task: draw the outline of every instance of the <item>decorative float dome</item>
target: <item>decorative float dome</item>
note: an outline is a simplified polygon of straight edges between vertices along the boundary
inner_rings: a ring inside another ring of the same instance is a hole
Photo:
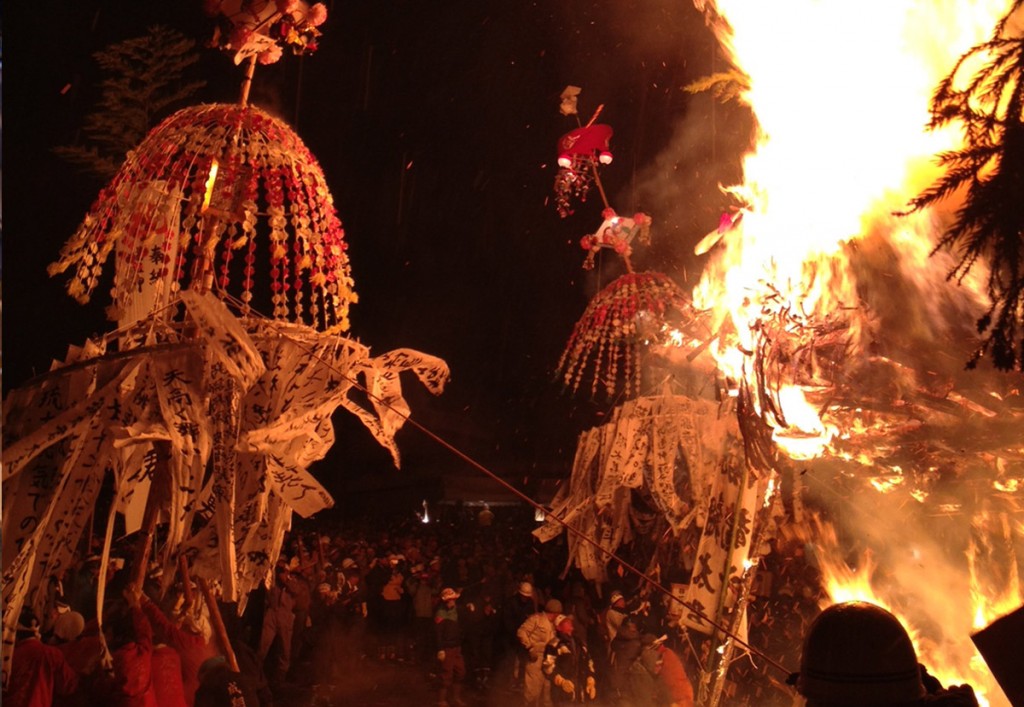
[[[149,298],[145,307],[155,310],[183,286],[235,296],[247,307],[253,299],[254,282],[268,282],[274,319],[305,323],[324,331],[347,331],[350,304],[357,301],[342,227],[320,165],[296,133],[282,121],[251,105],[210,104],[184,108],[161,122],[128,157],[119,172],[99,196],[50,269],[51,275],[72,269],[68,292],[80,302],[88,301],[99,282],[105,262],[116,249],[116,271],[112,296],[117,319],[130,309],[138,309],[139,293],[156,288],[159,296]]]

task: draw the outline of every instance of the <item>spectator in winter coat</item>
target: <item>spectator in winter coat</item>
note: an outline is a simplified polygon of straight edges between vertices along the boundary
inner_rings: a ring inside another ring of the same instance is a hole
[[[212,632],[206,619],[196,611],[196,607],[182,606],[179,612],[177,621],[170,620],[162,609],[143,594],[140,600],[140,605],[149,622],[153,626],[155,639],[175,650],[178,654],[182,684],[186,706],[192,707],[195,694],[199,684],[198,671],[204,661],[218,654],[218,650],[211,642]],[[164,654],[161,659],[165,661],[171,660]],[[173,691],[173,686],[167,685],[167,691]]]
[[[406,582],[406,591],[411,598],[413,613],[413,639],[415,647],[415,658],[422,663],[426,663],[436,651],[434,637],[433,622],[436,579],[421,563],[412,568],[410,577]]]
[[[596,700],[596,689],[594,666],[585,643],[574,636],[574,623],[572,617],[561,615],[555,619],[556,635],[546,646],[542,668],[552,685],[551,693],[553,702],[587,702]]]
[[[692,685],[686,673],[682,661],[677,653],[666,645],[661,645],[662,668],[660,672],[659,677],[665,688],[672,707],[694,707],[694,694]]]
[[[265,662],[273,646],[277,643],[280,649],[276,663],[272,669],[268,668],[269,677],[272,683],[285,678],[291,665],[291,650],[293,637],[295,596],[299,591],[297,584],[289,571],[285,563],[279,562],[275,569],[275,581],[266,594],[263,623],[258,653],[261,663]]]
[[[437,657],[441,665],[441,685],[438,702],[438,707],[448,707],[447,695],[451,692],[452,704],[461,707],[465,704],[461,698],[462,682],[467,671],[462,653],[462,635],[459,620],[459,613],[456,602],[460,594],[453,589],[447,587],[441,591],[440,598],[442,602],[435,615],[436,638],[438,649]]]
[[[555,637],[556,632],[554,621],[563,611],[562,603],[556,599],[549,599],[546,604],[543,611],[534,614],[527,618],[517,631],[517,637],[528,653],[528,659],[524,673],[524,701],[527,706],[546,705],[551,703],[551,684],[544,676],[542,666],[546,647]]]
[[[641,638],[642,647],[640,655],[630,666],[625,676],[626,682],[620,697],[619,707],[662,707],[670,704],[666,688],[659,676],[663,667],[661,648],[661,640],[651,634],[644,634]]]
[[[24,610],[19,618],[12,657],[8,688],[2,695],[2,704],[6,707],[51,707],[55,696],[72,694],[78,688],[78,677],[58,648],[44,644],[40,637],[40,623],[32,611]]]
[[[628,688],[628,673],[633,664],[640,656],[642,649],[639,630],[634,619],[630,617],[623,621],[615,638],[611,643],[608,678],[608,691],[613,699],[618,695],[624,695]]]

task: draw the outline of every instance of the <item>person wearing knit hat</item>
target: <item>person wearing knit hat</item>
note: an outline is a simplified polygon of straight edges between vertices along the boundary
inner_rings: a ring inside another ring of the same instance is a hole
[[[649,633],[643,633],[639,639],[642,646],[639,657],[630,664],[625,674],[625,687],[619,695],[624,703],[639,705],[660,703],[664,696],[664,688],[659,676],[663,666],[663,660],[660,648],[661,644],[659,637]]]
[[[543,671],[543,663],[546,647],[556,636],[555,620],[564,611],[561,602],[557,599],[550,599],[545,605],[544,609],[529,616],[517,630],[517,638],[528,654],[524,672],[524,686],[523,697],[526,705],[548,705],[551,701],[551,684],[546,678]]]
[[[868,602],[850,601],[829,606],[811,624],[804,639],[800,670],[788,680],[806,700],[807,707],[850,707],[854,705],[873,705],[879,707],[917,707],[921,705],[955,707],[977,707],[978,701],[970,685],[952,686],[946,690],[926,672],[918,660],[913,643],[899,619],[884,608]]]

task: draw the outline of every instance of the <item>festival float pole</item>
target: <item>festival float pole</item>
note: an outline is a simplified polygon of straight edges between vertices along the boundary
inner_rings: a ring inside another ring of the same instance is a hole
[[[435,395],[442,393],[449,373],[443,360],[406,348],[371,357],[368,347],[346,336],[350,304],[357,302],[343,228],[320,165],[298,136],[284,123],[254,106],[211,104],[182,108],[165,119],[131,152],[50,267],[51,277],[71,270],[67,290],[82,305],[90,300],[112,255],[116,265],[109,312],[119,323],[117,330],[70,349],[66,360],[8,395],[4,401],[3,674],[6,681],[21,606],[45,609],[44,578],[65,571],[113,471],[113,489],[100,563],[104,575],[109,562],[116,516],[123,515],[128,533],[140,533],[136,564],[128,570],[134,586],[142,583],[160,512],[168,525],[153,553],[163,568],[164,591],[186,555],[197,579],[220,582],[220,595],[243,611],[250,591],[269,577],[294,512],[307,518],[335,502],[308,469],[333,443],[331,415],[340,407],[355,415],[400,466],[396,435],[410,416],[399,373],[410,371]],[[219,4],[221,47],[265,63],[278,60],[283,44],[294,53],[313,51],[327,7],[299,2],[285,14],[267,2],[263,36],[237,24],[251,20],[236,0]],[[253,306],[257,255],[269,257],[271,314],[259,315]],[[103,616],[104,583],[97,591],[97,615]]]

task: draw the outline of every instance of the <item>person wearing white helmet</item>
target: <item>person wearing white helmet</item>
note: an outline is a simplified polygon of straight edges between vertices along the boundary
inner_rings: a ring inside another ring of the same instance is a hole
[[[461,594],[450,587],[445,587],[440,594],[441,605],[435,613],[435,626],[438,651],[437,657],[441,664],[441,683],[438,702],[438,707],[447,707],[449,691],[451,695],[451,704],[460,707],[466,704],[461,698],[462,682],[466,673],[465,663],[462,652],[462,634],[456,602]]]
[[[604,620],[605,635],[609,644],[614,640],[623,621],[628,614],[624,596],[621,591],[616,590],[611,593],[609,600],[609,605],[605,613]]]
[[[555,636],[556,631],[554,622],[563,611],[563,607],[559,599],[551,599],[546,602],[543,610],[528,617],[517,631],[517,637],[529,654],[524,673],[524,688],[523,693],[524,703],[529,706],[551,704],[551,684],[544,676],[542,665],[546,646]]]
[[[532,584],[528,581],[521,581],[513,595],[507,599],[502,608],[502,634],[506,648],[506,656],[500,665],[502,680],[507,679],[510,691],[521,691],[523,687],[525,665],[528,661],[527,650],[520,642],[517,636],[518,629],[526,620],[538,610],[536,593]]]
[[[596,700],[595,669],[585,642],[575,636],[575,626],[572,616],[560,615],[555,619],[556,635],[547,645],[543,661],[543,670],[553,686],[551,692],[553,702],[590,702]]]

